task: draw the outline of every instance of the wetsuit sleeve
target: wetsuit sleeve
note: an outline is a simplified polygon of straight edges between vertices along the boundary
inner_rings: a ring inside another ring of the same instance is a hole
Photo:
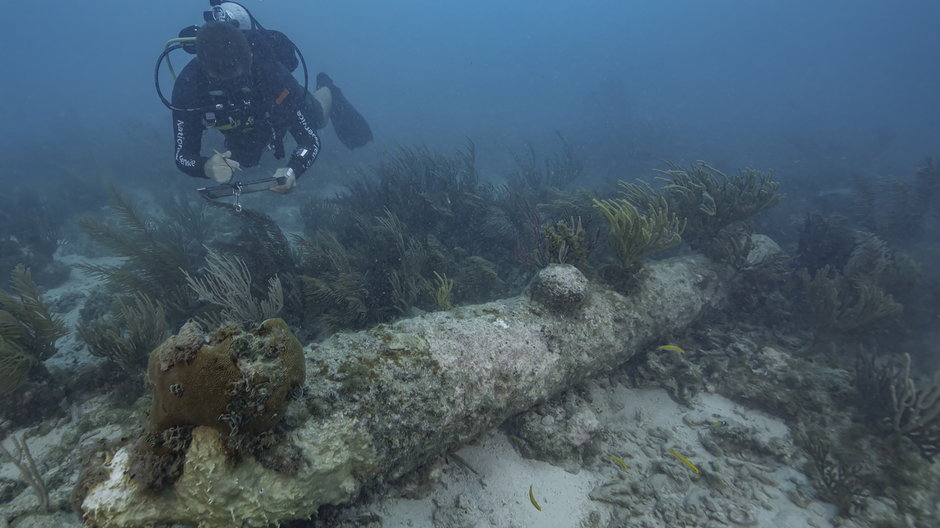
[[[307,102],[304,89],[285,69],[281,73],[287,77],[285,84],[290,92],[288,98],[292,115],[288,117],[289,129],[297,144],[287,164],[294,172],[297,177],[301,176],[315,161],[320,151],[320,139],[315,130],[316,114]]]
[[[177,168],[190,176],[206,178],[204,167],[208,158],[200,155],[203,127],[200,118],[193,112],[179,112],[173,111],[173,117],[175,160]]]
[[[312,122],[310,114],[298,108],[296,114],[298,121],[297,125],[291,127],[291,132],[297,143],[297,147],[292,154],[288,163],[288,167],[292,168],[297,177],[303,174],[315,161],[319,153],[320,147],[320,139],[310,124]]]
[[[207,178],[204,171],[204,167],[208,158],[201,156],[201,150],[202,136],[205,129],[199,112],[173,110],[173,122],[174,156],[177,168],[187,174],[194,177]],[[181,73],[173,89],[172,100],[174,106],[180,108],[196,108],[200,106],[198,85],[190,63]]]

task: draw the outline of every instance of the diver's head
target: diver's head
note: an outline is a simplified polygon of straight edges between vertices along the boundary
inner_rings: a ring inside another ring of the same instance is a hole
[[[196,45],[196,54],[205,72],[212,78],[218,80],[232,80],[248,73],[251,65],[251,50],[248,41],[243,32],[230,22],[208,22],[197,32]]]
[[[235,2],[222,2],[217,0],[213,0],[211,10],[204,12],[204,18],[206,22],[216,21],[223,22],[229,22],[239,28],[244,30],[253,29],[253,23],[251,15],[245,7]]]

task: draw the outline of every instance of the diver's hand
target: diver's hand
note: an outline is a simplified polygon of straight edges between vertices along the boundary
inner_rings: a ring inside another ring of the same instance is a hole
[[[240,162],[231,159],[231,151],[227,151],[223,153],[217,152],[207,160],[204,166],[205,175],[218,183],[225,183],[231,180],[235,170],[240,170]]]
[[[268,190],[282,194],[286,194],[292,192],[296,182],[296,177],[293,169],[288,167],[277,169],[274,175],[274,178],[283,178],[283,183],[274,183]]]

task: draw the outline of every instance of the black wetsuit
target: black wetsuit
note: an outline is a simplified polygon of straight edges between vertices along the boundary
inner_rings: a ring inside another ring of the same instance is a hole
[[[231,158],[247,168],[257,165],[264,150],[271,147],[277,159],[284,158],[282,139],[289,130],[298,144],[287,165],[298,177],[313,164],[319,152],[320,140],[315,130],[319,117],[317,111],[309,102],[304,89],[283,65],[273,60],[264,60],[255,55],[250,74],[240,81],[227,83],[211,80],[204,72],[197,56],[184,68],[174,84],[172,103],[176,108],[201,109],[197,111],[173,111],[173,122],[176,166],[190,176],[205,178],[204,166],[208,158],[201,154],[202,135],[208,127],[218,128],[224,134],[226,149],[232,152]],[[215,104],[225,104],[225,109],[208,113]]]

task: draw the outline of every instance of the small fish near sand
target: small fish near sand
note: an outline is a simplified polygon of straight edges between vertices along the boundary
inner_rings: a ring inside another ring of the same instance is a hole
[[[608,456],[607,458],[617,463],[622,469],[622,470],[627,471],[628,467],[622,458],[617,456]]]
[[[657,346],[657,350],[666,351],[673,351],[678,352],[684,354],[687,352],[678,346],[669,344],[664,345]]]
[[[535,508],[539,511],[542,511],[542,508],[535,498],[533,490],[533,485],[530,485],[529,493],[529,497],[530,501]]]
[[[690,460],[673,449],[668,450],[684,464],[693,471],[697,474],[700,474],[700,470]]]

